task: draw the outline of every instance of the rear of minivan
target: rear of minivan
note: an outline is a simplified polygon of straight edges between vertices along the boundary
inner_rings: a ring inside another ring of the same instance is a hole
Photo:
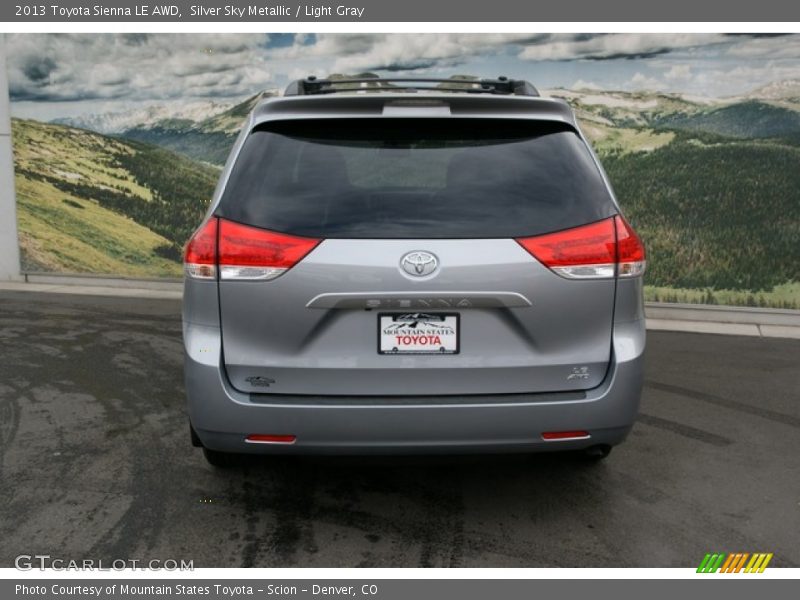
[[[231,452],[329,453],[515,451],[590,449],[599,457],[625,438],[635,418],[641,391],[645,333],[642,301],[643,245],[619,210],[608,182],[566,104],[539,97],[434,94],[350,94],[269,99],[256,107],[230,156],[208,215],[187,246],[185,260],[184,328],[186,384],[193,440],[218,464]]]

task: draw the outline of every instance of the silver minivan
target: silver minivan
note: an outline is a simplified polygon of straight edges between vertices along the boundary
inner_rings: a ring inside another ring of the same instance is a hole
[[[206,218],[186,246],[183,322],[185,377],[192,440],[215,466],[229,465],[237,453],[447,453],[577,450],[600,459],[627,436],[636,417],[642,386],[645,328],[642,293],[645,252],[640,239],[622,215],[606,177],[566,102],[540,96],[528,82],[503,78],[475,81],[382,79],[324,80],[311,77],[292,83],[282,97],[263,99],[249,116],[226,164]]]

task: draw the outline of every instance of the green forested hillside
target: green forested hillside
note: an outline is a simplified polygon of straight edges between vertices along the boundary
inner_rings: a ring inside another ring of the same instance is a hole
[[[797,139],[800,135],[800,113],[787,108],[757,101],[748,101],[727,106],[690,113],[675,113],[665,114],[655,119],[655,126],[662,128],[686,130],[696,132],[703,132],[738,138],[792,138]]]
[[[676,140],[651,152],[607,155],[603,160],[621,204],[647,243],[649,253],[647,283],[657,286],[763,291],[788,282],[800,281],[800,147],[776,143],[705,140],[679,136]]]
[[[181,154],[193,160],[206,162],[216,165],[223,165],[234,142],[236,136],[222,132],[204,132],[191,128],[171,127],[168,123],[145,129],[135,129],[126,131],[123,138],[157,145]]]
[[[15,158],[17,206],[23,270],[96,273],[145,276],[180,275],[181,247],[201,218],[212,195],[217,175],[217,170],[155,146],[110,138],[93,132],[57,125],[14,119],[12,124]]]
[[[625,211],[642,234],[648,247],[647,298],[658,300],[800,308],[800,115],[796,104],[747,101],[713,105],[673,102],[663,95],[592,92],[566,94],[566,98],[576,109],[583,128],[600,156]]]

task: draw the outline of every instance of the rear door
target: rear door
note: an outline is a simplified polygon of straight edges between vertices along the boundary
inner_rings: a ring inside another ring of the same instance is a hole
[[[235,266],[219,285],[225,369],[233,385],[242,391],[259,393],[358,396],[522,393],[589,389],[601,383],[609,364],[615,278],[567,279],[542,264],[517,241],[608,220],[617,211],[582,139],[566,125],[523,120],[385,119],[337,119],[275,122],[254,130],[243,147],[216,212],[220,222],[220,262],[231,264],[248,254],[236,244],[264,250],[282,260],[277,276],[260,280],[236,275],[252,272]]]

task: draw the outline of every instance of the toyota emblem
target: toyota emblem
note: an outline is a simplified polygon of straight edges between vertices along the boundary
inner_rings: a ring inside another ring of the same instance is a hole
[[[419,277],[423,277],[431,274],[437,269],[439,262],[434,254],[424,251],[414,251],[408,253],[403,256],[400,262],[400,266],[404,272],[412,276]]]

